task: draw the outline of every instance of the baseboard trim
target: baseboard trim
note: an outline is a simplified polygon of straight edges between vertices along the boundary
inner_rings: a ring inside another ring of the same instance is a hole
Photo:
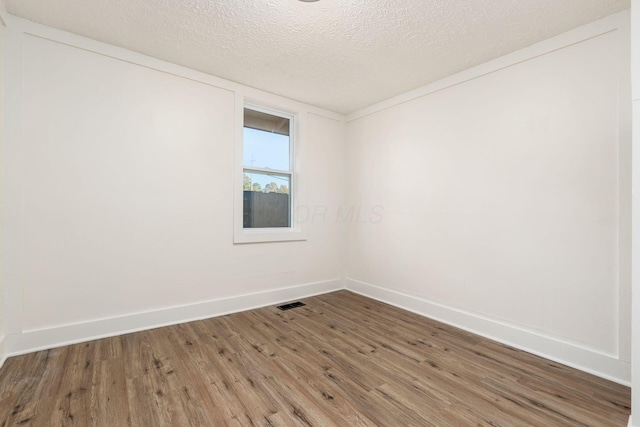
[[[296,299],[300,299],[331,292],[345,288],[340,279],[313,283],[245,295],[206,301],[198,303],[139,313],[44,329],[25,331],[19,334],[11,334],[5,337],[5,350],[6,356],[14,356],[52,348],[145,330],[219,316],[277,304]]]
[[[3,337],[0,337],[0,367],[1,369],[4,364],[4,363],[8,357],[5,348],[5,336],[1,336]]]
[[[630,386],[631,368],[630,364],[608,355],[603,354],[568,343],[558,339],[545,336],[518,327],[432,302],[422,298],[387,289],[354,279],[345,278],[345,289],[362,295],[442,322],[510,346],[627,386]]]
[[[633,427],[632,417],[630,414],[628,422],[628,427]]]
[[[0,368],[8,357],[114,336],[239,312],[345,289],[362,295],[445,323],[493,340],[598,376],[630,387],[630,365],[616,358],[593,351],[556,339],[545,336],[471,313],[434,303],[422,298],[391,290],[351,278],[338,279],[284,288],[157,310],[44,329],[26,331],[19,334],[10,334],[0,339]]]

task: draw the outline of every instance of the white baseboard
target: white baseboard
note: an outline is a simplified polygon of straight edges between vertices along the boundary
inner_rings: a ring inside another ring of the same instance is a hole
[[[6,356],[14,356],[57,347],[145,330],[244,311],[339,290],[344,288],[341,279],[327,281],[314,283],[251,294],[202,302],[198,303],[139,313],[44,329],[25,331],[19,334],[13,334],[6,336],[3,343]]]
[[[632,417],[631,415],[629,416],[628,427],[633,427]]]
[[[630,365],[611,356],[606,355],[511,325],[439,304],[414,296],[390,290],[353,279],[347,278],[343,281],[339,279],[285,288],[151,311],[44,329],[26,331],[20,334],[11,334],[0,339],[0,368],[7,357],[98,339],[244,311],[339,290],[345,289],[445,323],[528,352],[596,375],[624,385],[630,386]]]
[[[569,343],[512,325],[440,304],[434,303],[422,298],[390,290],[350,278],[345,278],[345,289],[433,319],[513,347],[630,387],[631,369],[630,364],[613,357]]]
[[[0,367],[1,369],[8,356],[5,350],[5,336],[1,336],[3,337],[0,337]]]

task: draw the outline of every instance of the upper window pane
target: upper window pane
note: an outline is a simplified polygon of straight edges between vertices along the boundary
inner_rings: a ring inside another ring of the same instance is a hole
[[[290,131],[291,123],[290,119],[245,108],[244,113],[243,146],[243,166],[251,168],[260,168],[281,170],[286,171],[290,171]]]

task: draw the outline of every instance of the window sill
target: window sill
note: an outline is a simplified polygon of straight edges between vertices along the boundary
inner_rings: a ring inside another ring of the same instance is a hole
[[[234,233],[234,244],[259,243],[295,241],[302,241],[307,240],[306,233],[298,229],[284,228],[271,228],[269,229],[243,229]]]

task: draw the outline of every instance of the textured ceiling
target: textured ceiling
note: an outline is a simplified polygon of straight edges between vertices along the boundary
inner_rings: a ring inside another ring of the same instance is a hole
[[[6,0],[9,13],[40,23],[118,46],[341,113],[351,112],[532,44],[629,7],[629,0],[324,0],[313,3],[287,0]]]

